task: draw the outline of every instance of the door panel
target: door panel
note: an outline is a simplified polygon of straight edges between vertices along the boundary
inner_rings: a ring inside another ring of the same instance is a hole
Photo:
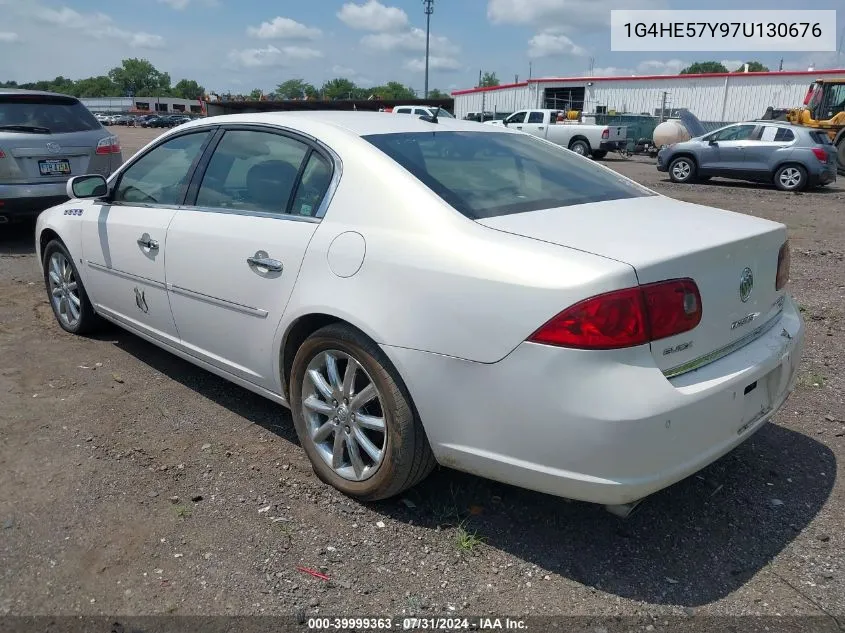
[[[745,169],[745,158],[746,148],[752,143],[751,139],[756,127],[754,124],[740,124],[726,127],[707,136],[703,142],[707,146],[699,153],[700,169],[706,173],[733,175],[741,175]]]
[[[787,148],[794,144],[795,138],[793,131],[785,127],[767,125],[763,127],[759,140],[751,141],[746,149],[745,157],[746,167],[749,171],[761,175],[771,173],[775,155],[779,150]]]
[[[196,193],[196,208],[179,209],[168,230],[167,278],[171,307],[183,346],[188,352],[259,386],[274,390],[278,359],[272,354],[272,343],[311,238],[319,223],[315,217],[332,176],[331,163],[301,140],[263,130],[235,129],[226,131],[209,160]]]
[[[121,173],[109,202],[92,205],[91,213],[84,215],[82,232],[83,254],[88,274],[88,290],[97,310],[168,342],[176,342],[179,338],[171,312],[166,289],[165,265],[167,229],[179,205],[183,202],[189,179],[214,131],[206,130],[172,138],[139,157]]]

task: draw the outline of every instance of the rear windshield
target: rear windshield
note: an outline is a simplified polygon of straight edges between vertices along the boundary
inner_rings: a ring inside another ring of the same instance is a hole
[[[814,142],[821,144],[832,144],[832,142],[827,134],[823,132],[811,131],[810,135]]]
[[[473,220],[544,209],[589,203],[656,195],[643,187],[566,150],[528,135],[503,132],[465,132],[446,131],[436,132],[368,135],[364,138],[404,167],[458,211]]]
[[[55,134],[100,129],[101,125],[82,103],[73,98],[36,95],[0,95],[0,132],[12,131]],[[4,126],[13,126],[13,129]]]

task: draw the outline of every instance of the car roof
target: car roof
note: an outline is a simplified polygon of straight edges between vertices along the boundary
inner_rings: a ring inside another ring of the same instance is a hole
[[[252,123],[273,125],[298,129],[305,133],[317,134],[322,129],[331,128],[356,136],[395,133],[414,133],[440,131],[469,131],[483,133],[519,133],[489,126],[482,126],[477,123],[453,118],[439,118],[437,123],[428,122],[413,116],[398,117],[381,112],[341,111],[285,111],[283,112],[249,113],[213,116],[186,125],[200,126],[233,123],[248,124]]]
[[[60,93],[45,91],[9,88],[0,88],[0,96],[5,95],[22,95],[43,96],[62,97],[72,99],[76,99],[76,97]]]

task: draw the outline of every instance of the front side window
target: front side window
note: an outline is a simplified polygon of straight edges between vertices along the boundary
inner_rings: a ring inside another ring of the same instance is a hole
[[[478,219],[581,204],[656,195],[632,181],[573,154],[564,149],[531,136],[504,132],[449,132],[436,132],[383,134],[364,136],[366,140],[397,162],[459,212],[472,219]]]
[[[708,139],[712,141],[731,141],[746,140],[750,139],[755,129],[756,125],[738,125],[734,126],[730,126],[714,132]]]
[[[190,173],[195,162],[199,157],[205,142],[212,132],[205,131],[179,136],[169,140],[151,150],[127,168],[120,177],[113,201],[131,204],[158,204],[176,206],[182,204]]]
[[[198,206],[280,213],[286,213],[301,165],[309,149],[308,145],[295,139],[268,132],[248,130],[231,130],[226,132],[213,154],[200,185],[196,202]]]
[[[524,123],[527,112],[523,111],[519,112],[513,114],[504,121],[508,124],[515,124]]]

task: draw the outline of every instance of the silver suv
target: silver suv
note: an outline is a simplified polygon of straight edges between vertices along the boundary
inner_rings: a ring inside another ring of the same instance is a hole
[[[36,214],[49,207],[67,200],[66,183],[71,176],[96,173],[107,177],[122,164],[122,154],[118,138],[107,131],[77,98],[58,94],[26,90],[0,89],[0,223]]]
[[[668,172],[671,181],[682,183],[707,180],[711,177],[721,177],[771,183],[782,190],[793,191],[833,183],[837,176],[836,146],[832,145],[824,130],[814,130],[776,121],[752,121],[727,126],[688,141],[674,144],[660,150],[657,157],[657,171]]]

